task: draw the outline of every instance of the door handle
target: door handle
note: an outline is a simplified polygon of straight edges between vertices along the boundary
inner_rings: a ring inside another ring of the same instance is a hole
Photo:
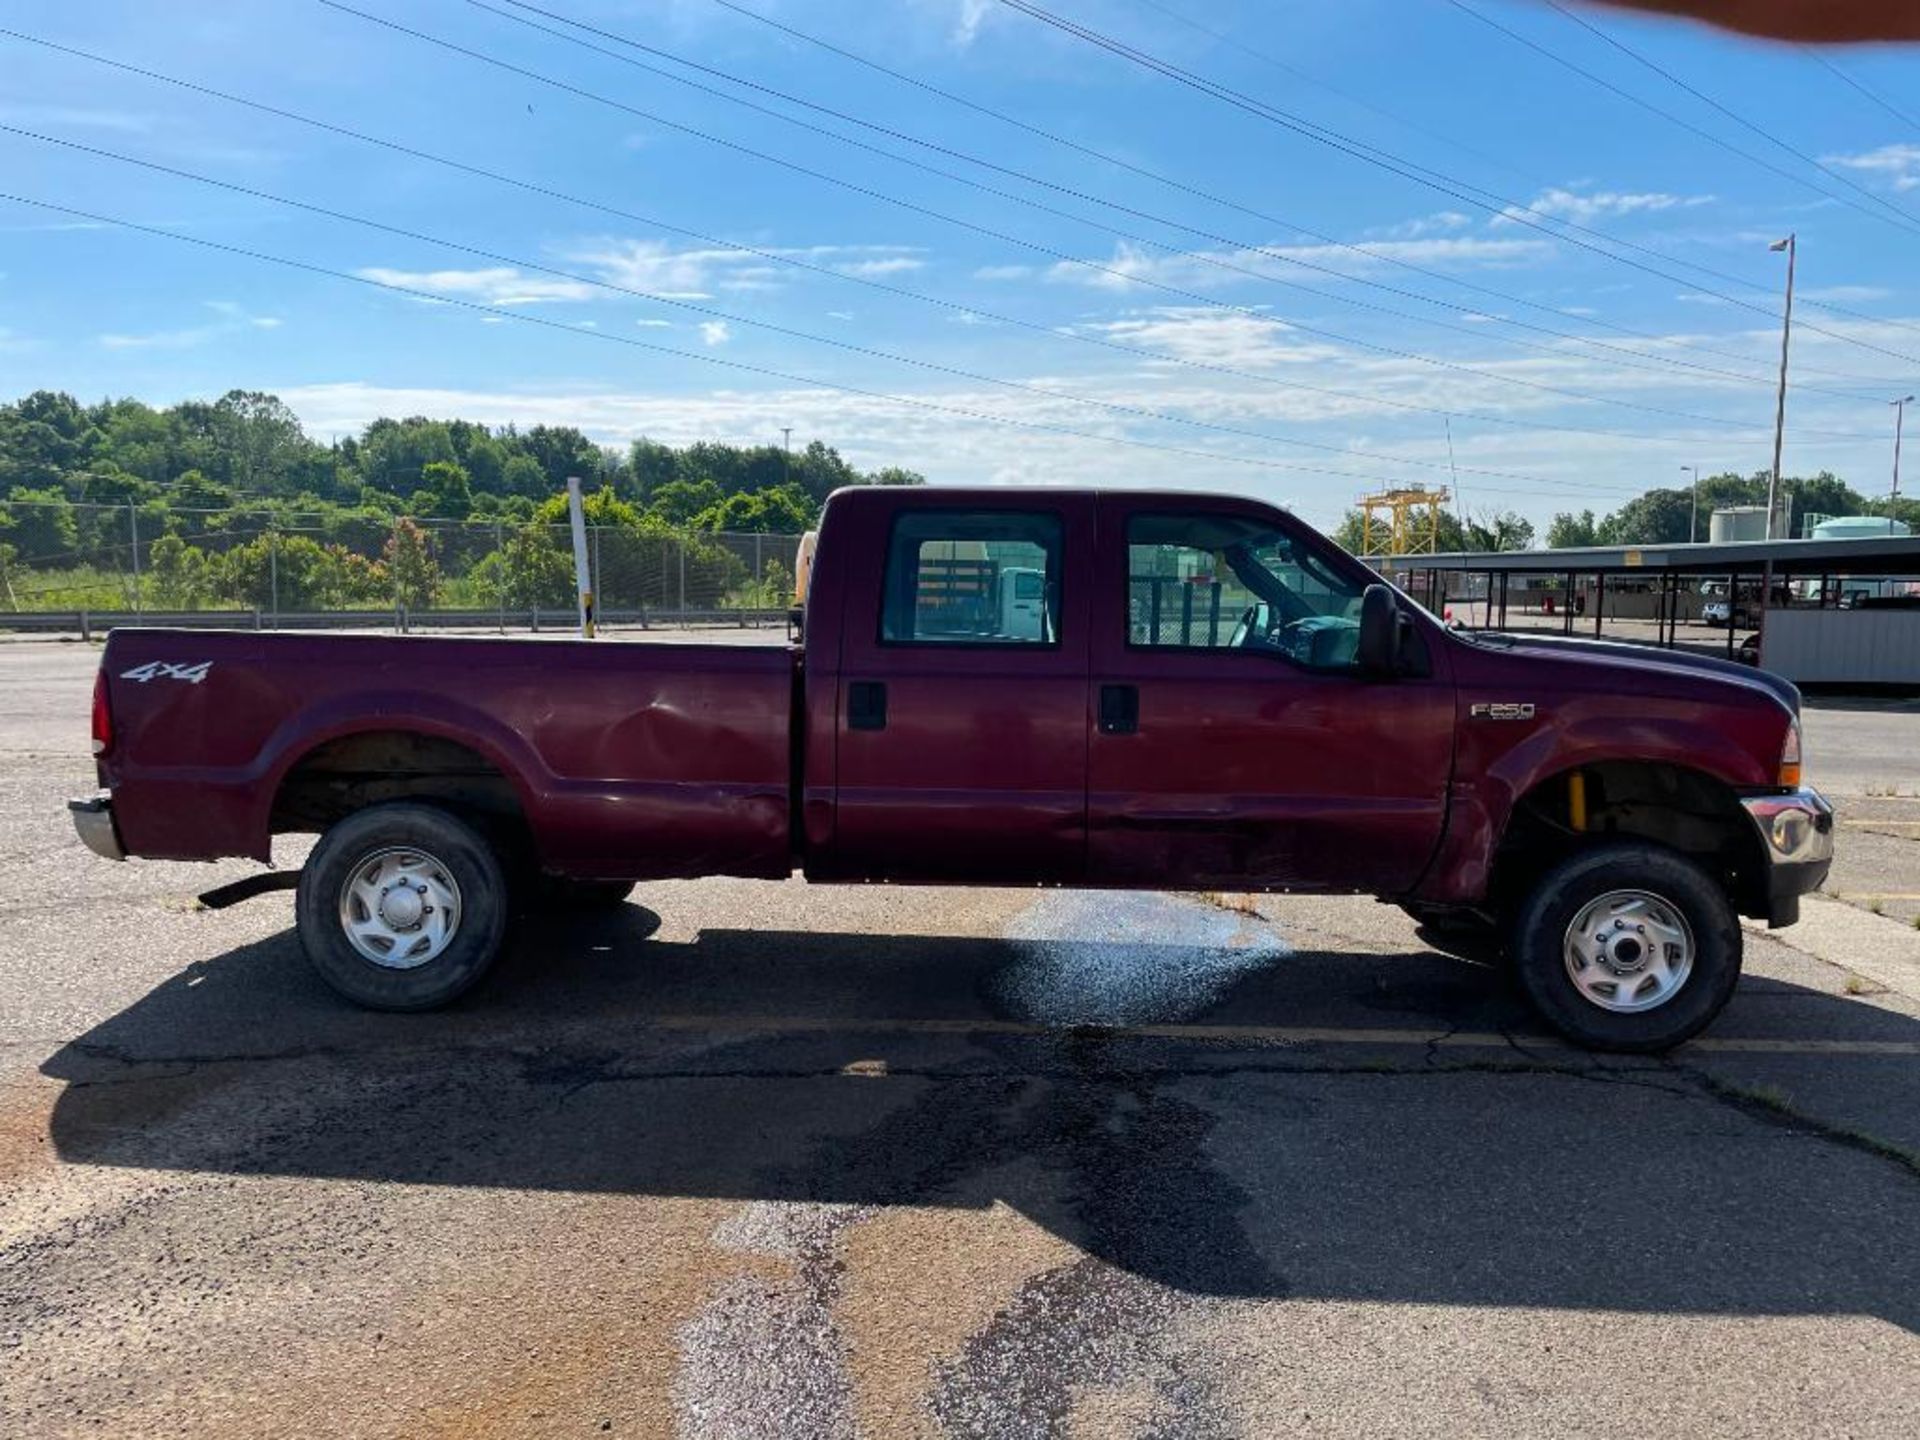
[[[1099,701],[1098,726],[1102,734],[1137,734],[1139,722],[1139,694],[1135,685],[1101,685]]]
[[[879,731],[887,727],[887,692],[885,682],[867,681],[855,681],[848,684],[847,715],[847,727],[851,730]]]

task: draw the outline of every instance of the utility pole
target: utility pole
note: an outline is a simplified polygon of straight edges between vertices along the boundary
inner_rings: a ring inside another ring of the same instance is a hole
[[[1894,517],[1897,506],[1904,411],[1905,406],[1915,400],[1915,395],[1911,394],[1898,400],[1891,402],[1896,411],[1896,428],[1893,458],[1892,491],[1890,495],[1889,516],[1890,522]]]
[[[1768,494],[1767,539],[1775,539],[1775,526],[1781,477],[1781,463],[1784,429],[1784,413],[1786,400],[1792,304],[1797,251],[1797,234],[1791,233],[1784,239],[1773,243],[1769,249],[1775,252],[1785,251],[1788,256],[1782,338],[1781,359],[1776,414],[1776,429]]]
[[[1692,478],[1690,516],[1689,543],[1697,543],[1697,519],[1699,472],[1697,465],[1681,465],[1680,470],[1684,473],[1691,473]]]
[[[790,440],[792,427],[782,427],[783,439],[783,483],[791,485],[791,451]]]

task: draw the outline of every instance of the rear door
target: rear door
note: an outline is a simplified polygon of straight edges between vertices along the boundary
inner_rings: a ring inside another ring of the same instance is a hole
[[[918,495],[866,542],[880,552],[850,567],[843,614],[836,744],[835,815],[830,853],[808,871],[826,877],[985,883],[1076,882],[1086,873],[1087,643],[1094,510],[1090,495],[1013,494],[944,505]]]
[[[1272,887],[1393,893],[1413,886],[1441,839],[1455,722],[1451,684],[1443,675],[1378,679],[1354,668],[1360,597],[1370,576],[1328,542],[1279,512],[1229,501],[1102,497],[1089,708],[1095,722],[1089,745],[1089,866],[1094,883],[1200,888]]]

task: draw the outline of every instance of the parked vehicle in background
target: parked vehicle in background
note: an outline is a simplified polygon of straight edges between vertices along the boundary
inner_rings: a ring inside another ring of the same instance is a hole
[[[1706,1027],[1731,995],[1741,965],[1740,913],[1787,925],[1830,867],[1832,810],[1802,783],[1798,694],[1789,683],[1722,660],[1584,640],[1452,631],[1294,516],[1248,500],[1178,493],[987,488],[842,490],[826,504],[792,648],[117,630],[106,645],[93,711],[101,793],[72,805],[83,840],[104,856],[268,858],[275,833],[320,835],[298,879],[297,932],[318,973],[352,1001],[400,1011],[446,1004],[477,983],[502,948],[515,908],[536,898],[604,904],[641,879],[721,875],[824,881],[1369,893],[1434,923],[1473,924],[1497,935],[1540,1015],[1578,1044],[1630,1051],[1664,1050]]]
[[[1725,599],[1707,601],[1702,607],[1701,616],[1702,623],[1714,626],[1728,626],[1732,624],[1733,611],[1731,602]]]

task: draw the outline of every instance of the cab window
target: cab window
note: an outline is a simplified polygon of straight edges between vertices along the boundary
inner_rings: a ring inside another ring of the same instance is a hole
[[[1128,525],[1128,641],[1135,647],[1213,650],[1233,649],[1276,654],[1305,667],[1329,670],[1351,669],[1356,659],[1363,584],[1332,568],[1325,559],[1288,534],[1263,522],[1234,515],[1134,515]]]
[[[915,511],[897,515],[889,542],[882,605],[881,641],[894,644],[954,644],[1000,646],[1053,646],[1058,644],[1063,521],[1058,514],[1029,511]]]

